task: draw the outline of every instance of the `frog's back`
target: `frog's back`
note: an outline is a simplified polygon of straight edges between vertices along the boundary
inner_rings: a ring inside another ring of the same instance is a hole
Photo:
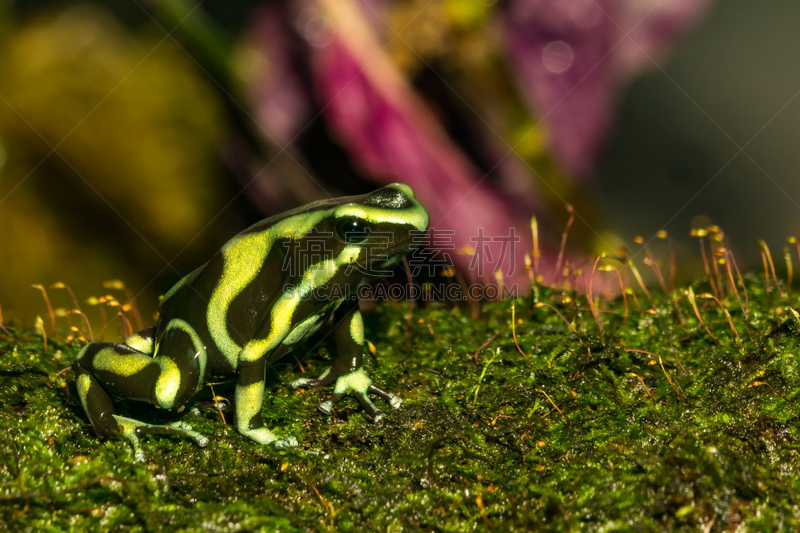
[[[171,321],[178,319],[189,324],[205,344],[213,372],[234,371],[238,366],[238,355],[267,319],[270,310],[283,291],[289,275],[282,266],[286,253],[285,241],[288,234],[309,224],[306,214],[310,211],[317,212],[326,210],[333,201],[322,201],[302,208],[262,220],[233,237],[208,262],[180,280],[163,298],[159,307],[158,335],[162,334]],[[161,345],[160,350],[170,347]]]

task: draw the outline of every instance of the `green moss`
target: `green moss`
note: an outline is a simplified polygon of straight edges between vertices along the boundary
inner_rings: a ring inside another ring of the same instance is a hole
[[[367,362],[374,380],[403,396],[404,404],[378,424],[369,423],[353,399],[340,404],[333,419],[316,412],[319,391],[295,391],[276,381],[264,405],[264,419],[282,435],[297,435],[302,447],[285,453],[261,447],[237,434],[214,407],[187,413],[184,419],[213,440],[206,450],[174,437],[144,438],[146,464],[135,463],[128,443],[96,438],[58,371],[70,363],[80,346],[50,342],[46,354],[40,337],[17,330],[15,341],[0,333],[0,519],[13,530],[157,529],[165,524],[184,530],[411,530],[464,531],[488,528],[523,531],[546,526],[550,530],[725,531],[742,524],[754,530],[792,530],[800,526],[800,478],[797,474],[800,406],[800,325],[789,307],[800,303],[794,292],[778,309],[774,290],[768,305],[763,282],[752,276],[747,280],[749,323],[733,295],[723,301],[743,342],[740,347],[724,313],[712,299],[696,300],[711,336],[697,319],[686,295],[678,291],[676,315],[671,298],[655,296],[656,315],[642,311],[630,300],[627,321],[622,300],[602,302],[601,332],[583,296],[561,305],[561,295],[541,288],[538,296],[568,319],[578,335],[550,308],[527,298],[488,303],[477,321],[453,305],[416,306],[408,321],[408,304],[383,304],[366,317],[367,336],[379,349]],[[327,348],[308,359],[305,372],[314,376],[326,367]],[[515,307],[517,341],[531,363],[517,349],[510,326],[512,302]],[[277,380],[288,382],[300,372],[297,368],[279,371]]]

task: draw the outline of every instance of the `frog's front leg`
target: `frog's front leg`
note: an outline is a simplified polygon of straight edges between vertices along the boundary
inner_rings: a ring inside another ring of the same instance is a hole
[[[332,414],[334,405],[340,401],[346,394],[353,394],[375,422],[379,421],[383,416],[382,411],[375,406],[366,394],[373,393],[384,399],[396,410],[403,403],[399,397],[372,384],[372,381],[363,368],[363,356],[364,334],[363,320],[355,297],[338,308],[333,318],[336,323],[334,333],[337,355],[332,366],[317,379],[297,379],[290,385],[294,388],[305,387],[320,387],[333,383],[334,389],[331,399],[321,402],[318,407],[324,414]]]
[[[130,441],[134,448],[136,460],[144,460],[144,455],[137,437],[147,434],[172,434],[190,438],[203,448],[209,440],[181,422],[161,425],[150,424],[116,414],[111,398],[112,394],[135,400],[148,402],[165,409],[181,406],[190,399],[202,381],[206,364],[206,350],[190,326],[183,321],[175,320],[168,324],[160,344],[171,347],[168,355],[155,355],[154,330],[150,328],[127,338],[124,344],[106,343],[92,343],[82,349],[74,364],[77,375],[77,388],[80,401],[96,433],[105,437],[122,437]]]
[[[240,361],[239,376],[235,392],[235,403],[236,423],[237,431],[260,444],[271,444],[279,449],[296,447],[298,443],[296,437],[279,438],[264,425],[261,413],[263,404],[265,389],[265,374],[267,357],[262,355],[254,361]]]

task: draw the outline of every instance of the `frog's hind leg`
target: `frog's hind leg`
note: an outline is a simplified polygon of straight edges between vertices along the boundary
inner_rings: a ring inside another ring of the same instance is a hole
[[[81,403],[97,435],[103,437],[112,437],[118,426],[114,419],[114,406],[109,394],[98,379],[107,384],[107,388],[115,393],[129,398],[150,400],[137,393],[140,384],[158,373],[158,369],[152,367],[154,346],[154,328],[149,328],[126,338],[125,344],[107,343],[92,343],[84,347],[79,353],[73,365],[77,374],[77,386]],[[130,377],[136,375],[138,382]]]
[[[159,344],[171,347],[168,355],[153,355],[155,344],[152,330],[145,330],[126,339],[125,344],[105,343],[94,343],[87,346],[80,352],[74,366],[77,373],[77,385],[80,401],[96,433],[101,437],[122,436],[133,444],[137,459],[143,459],[143,455],[137,437],[146,434],[171,434],[189,437],[202,447],[208,444],[209,440],[180,422],[163,425],[153,425],[117,415],[111,399],[112,394],[135,400],[144,401],[166,409],[180,406],[190,399],[202,383],[206,366],[206,354],[204,346],[191,327],[183,321],[173,320],[168,324]]]

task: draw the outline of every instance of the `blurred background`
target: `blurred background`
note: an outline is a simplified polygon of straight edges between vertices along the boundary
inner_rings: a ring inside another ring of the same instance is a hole
[[[530,217],[537,216],[544,264],[552,268],[571,204],[575,214],[567,254],[576,268],[591,254],[616,251],[623,242],[637,260],[643,257],[636,235],[648,242],[662,229],[676,242],[680,277],[690,278],[702,272],[697,241],[689,230],[720,224],[742,268],[761,268],[757,239],[765,239],[779,257],[789,235],[800,232],[800,188],[794,130],[800,126],[800,32],[800,4],[787,0],[759,3],[742,0],[329,0],[197,2],[188,0],[16,1],[0,1],[0,304],[5,320],[30,325],[46,308],[32,284],[68,283],[81,300],[107,293],[103,281],[123,279],[150,323],[160,294],[207,259],[229,238],[258,219],[320,198],[366,192],[396,180],[410,184],[429,211],[436,236],[430,248],[445,251],[467,277],[477,262],[490,274],[501,269],[508,283],[527,279],[522,258],[531,250]],[[649,245],[666,264],[665,241],[657,238]],[[59,289],[50,292],[56,306],[73,307]],[[515,253],[502,249],[503,238],[519,237]],[[488,248],[474,239],[480,227],[492,240]]]

